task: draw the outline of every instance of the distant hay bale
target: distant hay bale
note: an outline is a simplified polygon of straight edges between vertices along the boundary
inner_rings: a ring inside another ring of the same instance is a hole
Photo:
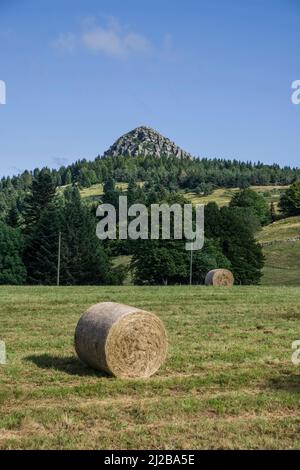
[[[216,269],[209,271],[207,275],[205,280],[205,284],[208,286],[229,286],[227,287],[233,286],[234,282],[234,277],[232,273],[229,270],[225,269]]]
[[[85,363],[91,367],[117,377],[130,378],[145,378],[154,374],[160,367],[166,358],[167,348],[167,340],[166,333],[163,323],[156,315],[131,306],[110,302],[105,302],[94,305],[83,314],[77,325],[75,333],[75,349],[79,358]]]

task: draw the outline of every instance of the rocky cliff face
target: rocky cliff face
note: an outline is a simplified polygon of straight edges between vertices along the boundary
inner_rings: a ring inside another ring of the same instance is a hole
[[[186,158],[191,158],[191,155],[180,148],[174,143],[167,138],[164,137],[156,131],[148,127],[143,126],[135,129],[119,138],[104,154],[106,156],[130,156],[134,157],[139,156],[145,157],[150,156],[154,156],[158,158],[164,156],[168,157],[173,156],[183,159]]]

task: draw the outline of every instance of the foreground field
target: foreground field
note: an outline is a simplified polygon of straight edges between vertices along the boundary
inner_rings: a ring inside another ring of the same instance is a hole
[[[300,422],[300,369],[291,364],[291,343],[300,338],[300,288],[236,287],[230,290],[199,287],[151,287],[25,288],[1,287],[0,292],[0,340],[6,341],[8,364],[0,367],[0,449],[39,448],[66,449],[71,448],[108,449],[265,448],[300,448],[299,434]],[[156,312],[165,322],[169,337],[170,347],[167,362],[157,375],[147,380],[123,380],[106,377],[87,368],[78,361],[73,352],[73,332],[80,314],[91,304],[106,300],[124,302]]]

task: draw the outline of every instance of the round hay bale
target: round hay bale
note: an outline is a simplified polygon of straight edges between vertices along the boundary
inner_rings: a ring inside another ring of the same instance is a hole
[[[209,271],[207,275],[205,280],[205,284],[208,286],[226,286],[228,287],[233,286],[234,282],[234,277],[230,270],[224,269],[215,269],[210,271]]]
[[[78,356],[82,361],[91,367],[117,377],[130,378],[145,378],[154,374],[160,367],[166,358],[167,348],[167,338],[165,329],[161,320],[153,314],[131,306],[110,302],[105,302],[94,305],[83,314],[77,325],[75,333],[75,349]]]

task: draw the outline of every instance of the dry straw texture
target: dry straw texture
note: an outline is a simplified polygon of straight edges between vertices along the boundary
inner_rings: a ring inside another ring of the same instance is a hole
[[[75,333],[75,349],[80,359],[91,367],[117,377],[130,378],[145,378],[154,374],[160,367],[166,358],[167,348],[167,339],[165,329],[161,320],[153,314],[136,308],[121,304],[109,302],[93,305],[79,320]]]
[[[216,286],[232,286],[234,283],[234,277],[232,273],[229,270],[225,269],[216,269],[208,272],[208,273],[205,280],[205,284],[209,286],[209,285]]]

